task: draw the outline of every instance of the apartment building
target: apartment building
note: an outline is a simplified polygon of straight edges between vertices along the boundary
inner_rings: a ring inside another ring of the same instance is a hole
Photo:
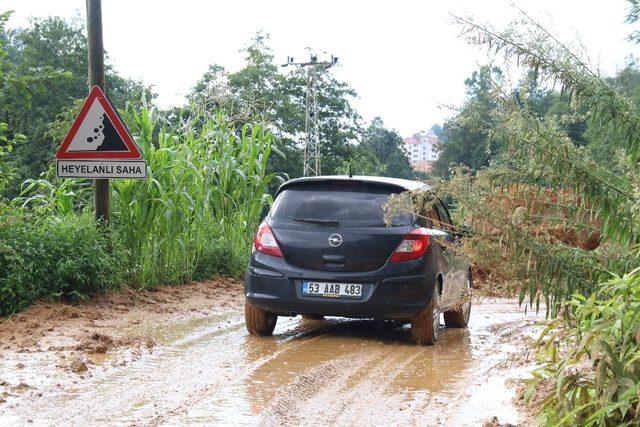
[[[437,145],[439,141],[438,136],[432,131],[421,131],[408,138],[403,139],[404,146],[412,166],[414,170],[426,172],[430,171],[434,162],[438,159]]]

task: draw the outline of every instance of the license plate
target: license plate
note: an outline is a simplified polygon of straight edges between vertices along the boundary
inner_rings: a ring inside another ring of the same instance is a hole
[[[333,283],[306,281],[302,283],[302,294],[307,295],[314,295],[326,297],[341,298],[362,298],[363,284],[357,284]]]

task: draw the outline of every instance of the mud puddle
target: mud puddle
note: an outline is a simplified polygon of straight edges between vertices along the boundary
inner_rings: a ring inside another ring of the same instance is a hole
[[[42,424],[177,424],[196,423],[219,424],[349,424],[479,425],[495,416],[503,423],[524,423],[512,401],[516,390],[508,386],[508,380],[525,376],[533,362],[526,349],[538,329],[533,323],[540,318],[526,313],[512,300],[486,299],[474,303],[469,329],[443,329],[438,344],[431,347],[419,347],[410,343],[408,326],[393,323],[330,318],[320,321],[280,318],[273,337],[263,338],[249,336],[244,329],[241,304],[237,301],[221,311],[198,312],[190,316],[169,315],[110,326],[121,336],[145,337],[154,343],[153,347],[116,348],[105,353],[85,353],[87,370],[79,373],[57,368],[61,354],[49,351],[22,353],[6,351],[0,355],[0,393],[4,393],[4,403],[0,403],[0,425],[31,422]]]

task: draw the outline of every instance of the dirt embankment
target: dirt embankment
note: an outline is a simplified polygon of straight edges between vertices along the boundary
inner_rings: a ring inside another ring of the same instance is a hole
[[[10,354],[49,353],[58,355],[59,361],[56,367],[80,373],[88,371],[87,365],[95,364],[93,359],[100,359],[102,355],[125,348],[134,352],[125,356],[138,357],[144,349],[151,350],[156,344],[153,338],[143,333],[137,333],[127,327],[149,323],[160,324],[193,316],[237,309],[243,301],[240,281],[226,278],[217,278],[213,280],[181,286],[161,286],[151,291],[135,291],[127,288],[121,292],[97,296],[76,305],[40,301],[27,310],[5,319],[0,319],[0,361],[10,359]],[[20,362],[14,368],[21,369],[25,368],[25,363]],[[127,363],[115,358],[112,363]]]
[[[273,338],[250,337],[244,329],[241,281],[220,278],[210,281],[179,287],[161,287],[151,292],[126,292],[100,296],[78,305],[40,302],[24,312],[0,321],[0,424],[28,423],[99,423],[152,424],[165,423],[372,424],[486,425],[529,424],[532,419],[517,405],[516,387],[532,366],[533,358],[529,349],[541,317],[525,312],[512,300],[485,298],[475,300],[469,329],[445,329],[437,346],[423,347],[412,345],[406,324],[330,318],[322,321],[280,318]]]

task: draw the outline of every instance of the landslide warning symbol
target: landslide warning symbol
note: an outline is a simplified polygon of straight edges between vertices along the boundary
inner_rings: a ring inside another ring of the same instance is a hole
[[[104,160],[115,159],[141,159],[141,153],[113,107],[108,100],[103,92],[98,86],[94,86],[91,90],[70,130],[56,154],[56,158],[61,160],[76,159],[100,159]]]

